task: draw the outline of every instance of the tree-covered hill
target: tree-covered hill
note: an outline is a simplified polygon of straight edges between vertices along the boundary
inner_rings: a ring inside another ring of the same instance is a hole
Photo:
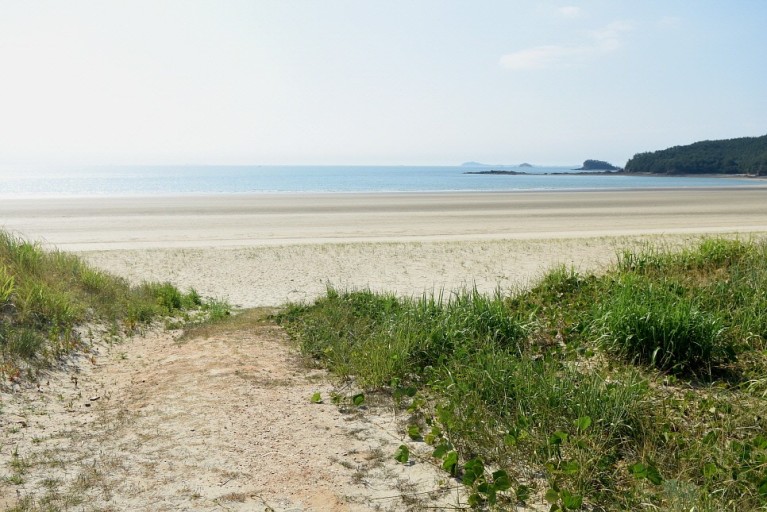
[[[725,140],[703,141],[683,146],[677,146],[663,150],[636,154],[627,163],[624,170],[628,173],[682,174],[743,174],[767,176],[767,135],[759,137],[747,137]]]
[[[593,170],[610,171],[616,171],[621,169],[605,161],[590,159],[586,159],[581,168],[574,170],[584,170],[589,171]]]

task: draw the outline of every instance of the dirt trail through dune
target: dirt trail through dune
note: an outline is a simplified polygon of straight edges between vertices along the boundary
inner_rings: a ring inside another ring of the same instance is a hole
[[[96,350],[43,379],[38,388],[2,392],[0,416],[0,510],[19,505],[21,510],[53,509],[80,510],[219,510],[344,511],[420,509],[424,506],[451,509],[459,502],[458,484],[417,453],[414,464],[400,465],[391,456],[404,440],[394,413],[383,406],[345,410],[329,403],[331,388],[324,373],[303,367],[279,327],[268,321],[255,319],[244,328],[218,330],[215,334],[179,339],[179,332],[160,331]],[[326,400],[324,404],[311,404],[310,397],[318,390]]]

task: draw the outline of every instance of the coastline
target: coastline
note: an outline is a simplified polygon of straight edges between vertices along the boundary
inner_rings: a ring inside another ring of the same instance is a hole
[[[76,252],[92,263],[137,283],[147,280],[168,280],[183,288],[193,287],[204,295],[224,298],[240,306],[274,306],[290,301],[307,301],[324,293],[327,284],[344,288],[367,288],[410,296],[473,285],[483,292],[526,286],[552,266],[563,264],[591,272],[611,263],[621,247],[659,239],[664,244],[684,244],[704,234],[762,236],[767,232],[767,187],[637,190],[404,193],[272,195],[268,194],[36,200],[19,199],[0,202],[0,227],[50,247]]]
[[[579,172],[554,172],[534,173],[523,171],[519,171],[504,169],[489,169],[491,170],[471,171],[467,171],[462,174],[466,175],[523,176],[616,176],[637,177],[660,178],[682,178],[733,179],[767,180],[767,176],[754,175],[748,174],[718,174],[712,173],[694,174],[690,173],[668,174],[663,174],[643,172],[634,172],[628,173],[622,170],[597,170],[575,169],[571,170]]]

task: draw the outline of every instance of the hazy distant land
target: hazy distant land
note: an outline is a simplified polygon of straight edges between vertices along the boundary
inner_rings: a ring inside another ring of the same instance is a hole
[[[468,171],[463,174],[499,175],[530,175],[534,174],[539,175],[587,175],[591,176],[600,175],[610,175],[622,173],[622,169],[618,168],[607,162],[598,160],[585,160],[582,167],[573,170],[585,172],[555,172],[533,173],[522,171],[517,171],[509,169],[494,169],[479,171]],[[525,163],[517,166],[521,168],[530,168],[534,166]]]
[[[697,176],[706,175],[747,176],[758,177],[767,176],[767,135],[757,137],[746,137],[723,140],[706,141],[649,152],[638,153],[628,160],[623,170],[605,161],[590,159],[585,160],[582,167],[573,170],[589,172],[579,173],[542,173],[549,175],[565,174],[604,175],[630,174],[635,175],[663,175],[680,176],[693,175]],[[466,162],[461,166],[482,167],[491,167],[486,171],[469,171],[464,174],[517,175],[528,175],[523,171],[515,171],[503,165],[489,165],[476,162]],[[529,164],[522,164],[516,167],[533,167]]]

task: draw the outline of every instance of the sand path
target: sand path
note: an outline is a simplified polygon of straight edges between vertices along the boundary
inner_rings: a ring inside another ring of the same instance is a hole
[[[307,371],[290,348],[281,329],[268,321],[258,321],[252,312],[245,313],[239,328],[178,340],[178,332],[157,332],[83,355],[67,372],[54,372],[36,388],[2,393],[0,464],[0,510],[24,502],[32,511],[50,505],[70,510],[219,510],[350,511],[419,509],[423,504],[446,508],[457,503],[455,484],[423,456],[410,466],[394,462],[391,455],[404,440],[397,417],[385,407],[370,405],[362,411],[352,406],[341,408],[330,403],[331,388],[323,371]],[[327,403],[310,404],[310,396],[319,390]]]

